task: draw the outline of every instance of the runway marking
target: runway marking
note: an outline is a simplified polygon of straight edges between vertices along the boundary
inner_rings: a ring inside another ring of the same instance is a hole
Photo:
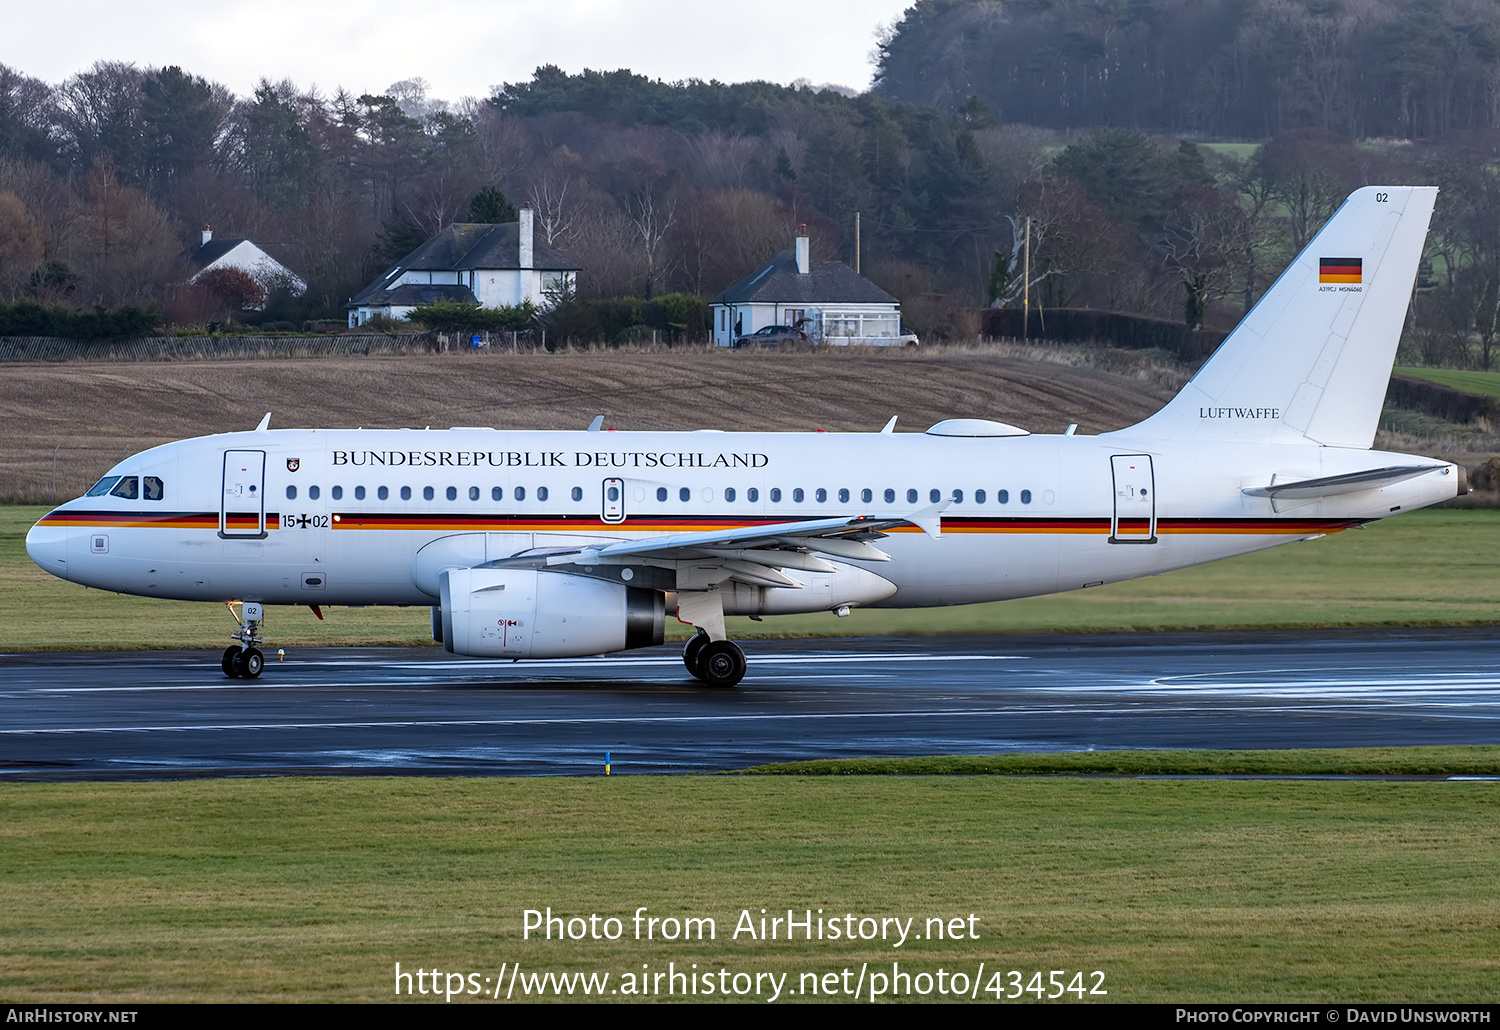
[[[1261,714],[1311,713],[1322,715],[1332,714],[1325,707],[1304,705],[1227,707],[1225,706],[1187,706],[1117,708],[1030,707],[1020,706],[1001,709],[973,709],[913,710],[881,712],[748,714],[718,715],[568,717],[502,719],[239,723],[0,729],[0,736],[255,730],[423,728],[505,726],[669,724],[755,722],[811,720],[944,718],[1129,715],[1175,715],[1199,713],[1222,715],[1227,712]],[[1499,712],[1469,717],[1500,718]]]

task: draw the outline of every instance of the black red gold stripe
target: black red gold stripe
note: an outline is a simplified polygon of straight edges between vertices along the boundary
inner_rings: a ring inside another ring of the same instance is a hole
[[[1319,283],[1362,283],[1362,258],[1336,258],[1326,257],[1319,260]]]
[[[439,516],[416,514],[335,513],[331,527],[340,530],[388,530],[434,532],[496,532],[685,533],[789,524],[796,521],[783,518],[699,517],[676,515],[634,516],[622,523],[607,523],[592,515],[550,515],[512,514]],[[1302,535],[1335,533],[1369,521],[1356,518],[1159,518],[1156,533],[1175,535]],[[59,510],[44,516],[37,525],[94,528],[219,529],[219,515],[215,512],[139,512]],[[1110,534],[1112,525],[1109,517],[1010,517],[960,516],[941,519],[944,533],[977,534]],[[1150,530],[1147,519],[1130,519],[1121,521],[1118,532],[1143,535]],[[253,529],[259,516],[251,513],[230,513],[230,528]],[[267,530],[281,528],[279,513],[266,513]],[[918,526],[904,526],[884,531],[888,533],[920,533]]]

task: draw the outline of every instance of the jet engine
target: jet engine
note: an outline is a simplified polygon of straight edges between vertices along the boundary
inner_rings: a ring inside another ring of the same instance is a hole
[[[447,652],[477,657],[534,658],[580,657],[660,644],[664,637],[665,599],[663,593],[585,577],[537,570],[467,568],[445,570],[440,576],[442,641]]]

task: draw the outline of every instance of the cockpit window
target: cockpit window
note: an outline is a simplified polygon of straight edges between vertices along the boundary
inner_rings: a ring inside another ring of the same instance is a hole
[[[87,492],[85,496],[90,497],[95,497],[102,496],[108,493],[113,485],[121,478],[117,476],[106,476],[101,479],[91,488]]]
[[[144,499],[150,501],[158,501],[163,499],[164,491],[163,481],[159,477],[147,476],[143,480],[143,489]]]
[[[124,476],[109,492],[111,496],[134,500],[139,498],[139,481],[137,476]]]

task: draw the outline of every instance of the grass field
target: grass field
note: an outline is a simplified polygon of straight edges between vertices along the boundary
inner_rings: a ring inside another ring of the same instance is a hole
[[[1453,388],[1464,392],[1500,398],[1500,372],[1473,371],[1405,366],[1397,366],[1393,373],[1423,379]]]
[[[804,975],[901,969],[909,973],[962,972],[1009,991],[1008,971],[1103,971],[1108,1001],[1500,1001],[1500,894],[1500,797],[1494,784],[1445,782],[1121,780],[965,777],[533,779],[288,779],[138,784],[0,785],[0,995],[10,1002],[394,1001],[396,967],[495,976],[519,962],[522,975],[547,971],[608,973],[616,990],[624,973],[689,969],[782,975],[794,991]],[[919,934],[930,917],[962,919],[962,939],[852,942],[733,938],[742,910],[758,922],[761,910],[912,919]],[[523,911],[550,907],[555,915],[622,919],[621,940],[522,940]],[[630,917],[643,905],[649,917],[713,917],[714,941],[634,941]]]
[[[1429,510],[1382,521],[1369,528],[1154,577],[1084,591],[992,604],[908,611],[857,610],[844,620],[830,614],[730,620],[731,637],[1020,632],[1145,631],[1220,628],[1274,628],[1403,625],[1482,625],[1500,623],[1500,511]],[[54,579],[34,566],[24,552],[25,531],[46,509],[35,507],[0,507],[0,651],[222,647],[235,625],[219,605],[161,601],[104,593]],[[306,609],[272,607],[266,637],[271,648],[349,644],[431,644],[427,608],[328,609],[321,623]],[[669,636],[686,637],[688,629],[669,619]]]

